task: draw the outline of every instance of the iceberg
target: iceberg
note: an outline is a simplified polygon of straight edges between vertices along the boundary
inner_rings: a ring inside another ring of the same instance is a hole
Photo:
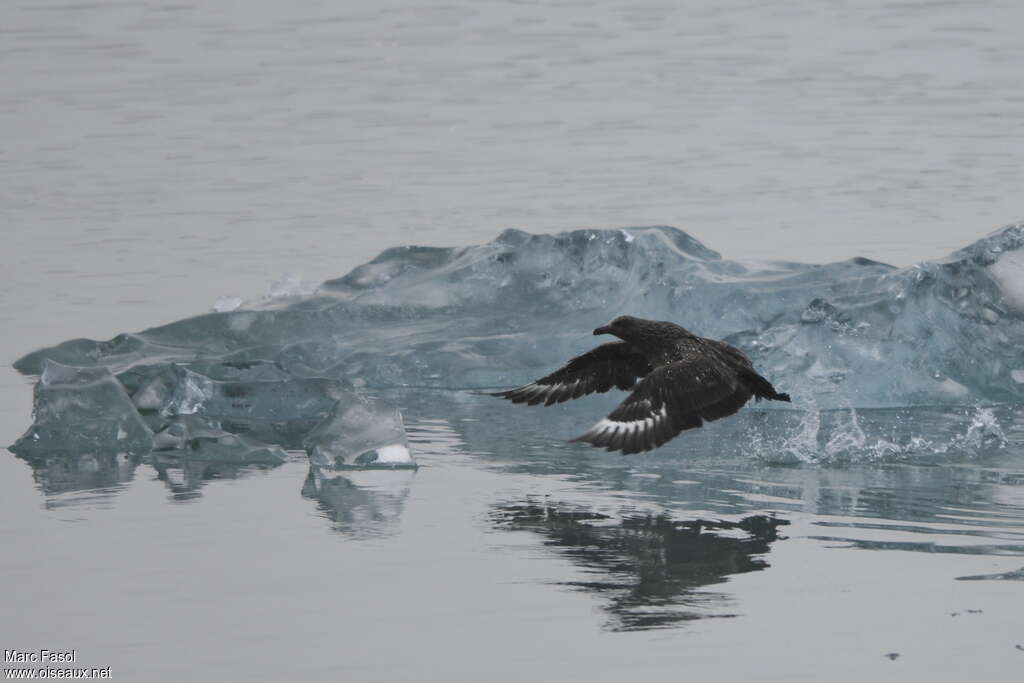
[[[482,388],[523,384],[593,344],[588,331],[620,313],[675,321],[700,334],[725,339],[746,351],[765,375],[796,398],[813,399],[820,407],[887,407],[1020,400],[1024,395],[1024,363],[1018,351],[1024,336],[1024,225],[1011,225],[941,260],[900,268],[861,258],[821,265],[777,261],[750,263],[728,260],[680,230],[668,227],[586,230],[541,236],[510,229],[488,244],[454,248],[406,247],[392,249],[308,295],[294,294],[236,310],[214,312],[105,341],[74,340],[26,355],[14,365],[25,374],[39,374],[45,361],[107,368],[120,375],[157,363],[253,364],[275,369],[291,378],[326,378],[368,387]]]
[[[404,247],[385,250],[375,259],[313,290],[288,277],[262,302],[220,306],[213,312],[104,341],[76,339],[27,354],[14,364],[21,373],[37,376],[34,426],[12,447],[18,454],[67,452],[147,453],[158,431],[160,443],[189,442],[209,451],[219,444],[235,455],[270,448],[305,449],[316,469],[414,466],[398,409],[373,397],[383,392],[426,389],[465,390],[525,384],[594,345],[590,330],[620,313],[675,321],[702,335],[723,339],[743,349],[767,378],[794,397],[794,406],[811,407],[784,448],[804,462],[814,448],[839,462],[871,445],[879,452],[911,453],[921,444],[874,436],[870,421],[835,417],[869,410],[927,406],[981,408],[1024,398],[1024,224],[1008,226],[942,259],[900,268],[861,258],[820,265],[780,261],[744,262],[729,260],[679,229],[667,227],[580,230],[542,236],[509,229],[487,244],[448,248]],[[977,424],[961,441],[983,451],[1000,445],[998,424],[977,412]]]

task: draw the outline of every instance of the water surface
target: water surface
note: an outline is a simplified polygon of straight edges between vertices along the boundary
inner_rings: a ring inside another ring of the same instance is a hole
[[[507,227],[542,230],[673,223],[732,257],[827,261],[862,255],[898,265],[938,257],[1020,217],[1024,74],[1019,67],[1020,6],[1015,3],[548,3],[409,4],[68,3],[43,1],[4,4],[0,45],[0,200],[4,226],[1,358],[7,363],[36,348],[77,336],[104,338],[201,312],[223,294],[257,299],[286,270],[314,283],[340,275],[390,245],[483,243]],[[366,473],[311,489],[304,454],[273,470],[83,455],[31,466],[11,456],[0,458],[0,569],[7,589],[0,611],[0,640],[5,648],[76,648],[83,665],[111,666],[117,680],[609,680],[701,676],[732,680],[1016,680],[1024,663],[1019,571],[1024,565],[1024,453],[1016,407],[995,406],[1005,444],[965,442],[941,454],[911,452],[870,464],[778,455],[750,435],[790,436],[801,455],[828,454],[799,440],[807,416],[751,412],[634,460],[564,444],[615,399],[598,397],[548,411],[530,410],[462,392],[396,392],[420,464],[417,473]],[[11,444],[29,422],[31,386],[11,369],[0,372],[0,437]],[[916,436],[967,435],[974,409],[963,415],[919,414]],[[879,435],[892,415],[858,413]]]

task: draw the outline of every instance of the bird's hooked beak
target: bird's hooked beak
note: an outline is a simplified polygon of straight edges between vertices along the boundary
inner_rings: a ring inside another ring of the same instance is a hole
[[[611,326],[602,326],[593,330],[593,335],[613,334]]]

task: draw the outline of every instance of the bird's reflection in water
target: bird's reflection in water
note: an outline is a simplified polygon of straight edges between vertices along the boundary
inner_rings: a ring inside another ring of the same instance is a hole
[[[350,536],[361,537],[386,535],[396,532],[416,469],[334,470],[311,466],[302,488],[302,496],[317,501],[321,513],[331,521],[335,530]]]
[[[738,522],[716,521],[675,521],[665,516],[627,515],[617,519],[605,514],[557,505],[526,502],[496,506],[491,519],[498,528],[531,531],[545,536],[545,544],[568,557],[585,571],[598,577],[592,580],[558,582],[603,596],[610,619],[607,625],[611,630],[637,630],[672,627],[686,621],[712,616],[732,616],[719,610],[727,600],[724,595],[697,590],[702,587],[725,582],[730,575],[765,569],[770,565],[761,556],[769,551],[771,543],[780,538],[777,528],[788,521],[762,515],[749,516]]]

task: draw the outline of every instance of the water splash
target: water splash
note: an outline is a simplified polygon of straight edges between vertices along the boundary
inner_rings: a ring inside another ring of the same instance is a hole
[[[821,410],[811,401],[799,415],[795,426],[782,428],[774,433],[761,427],[749,439],[751,456],[767,464],[797,465],[804,464],[844,465],[857,463],[902,462],[940,457],[951,458],[973,458],[1005,448],[1009,443],[993,407],[975,407],[972,412],[945,412],[945,420],[950,429],[936,430],[934,421],[915,423],[910,414],[874,418],[871,425],[864,425],[864,409],[859,411],[851,405],[839,410]]]
[[[1008,443],[1007,439],[992,409],[978,407],[967,430],[960,439],[954,442],[951,446],[979,451],[1005,448]]]

